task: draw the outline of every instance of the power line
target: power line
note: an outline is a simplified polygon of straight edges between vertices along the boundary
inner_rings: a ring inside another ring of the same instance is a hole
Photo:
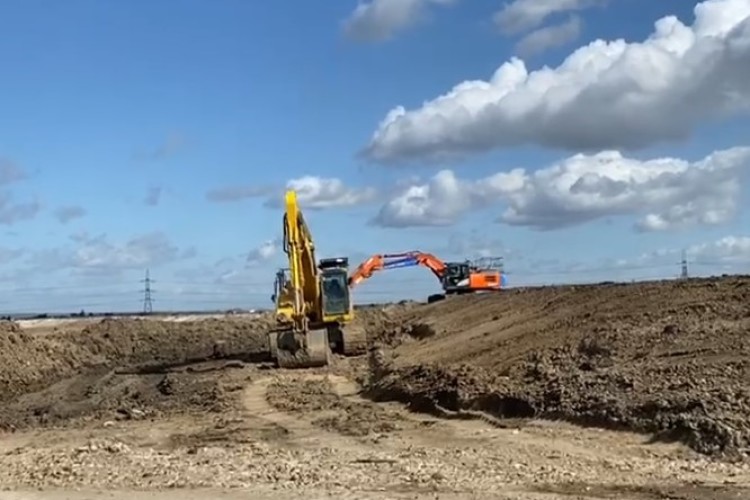
[[[145,279],[140,281],[145,283],[144,290],[143,310],[144,314],[151,314],[153,310],[152,303],[152,293],[151,284],[153,281],[150,277],[150,272],[148,268],[146,271]]]

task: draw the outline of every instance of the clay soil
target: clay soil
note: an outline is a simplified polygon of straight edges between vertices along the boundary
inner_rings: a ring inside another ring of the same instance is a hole
[[[124,319],[84,320],[48,329],[3,323],[0,332],[0,499],[174,498],[258,498],[418,498],[467,499],[471,498],[706,499],[750,498],[750,344],[750,277],[675,282],[540,288],[469,297],[457,297],[429,305],[410,303],[370,307],[357,312],[373,343],[369,356],[337,359],[326,369],[278,370],[268,362],[264,335],[272,323],[271,317],[206,319],[181,322]]]

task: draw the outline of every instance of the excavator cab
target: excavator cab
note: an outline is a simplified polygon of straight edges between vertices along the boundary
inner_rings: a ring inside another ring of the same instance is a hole
[[[321,308],[323,316],[323,321],[327,322],[336,321],[351,321],[352,305],[348,282],[348,258],[340,257],[339,258],[321,259],[318,266],[320,272],[321,302]]]
[[[460,292],[465,290],[469,292],[468,288],[472,270],[470,262],[466,261],[467,262],[456,262],[446,263],[444,273],[442,277],[442,283],[443,290],[447,293]]]

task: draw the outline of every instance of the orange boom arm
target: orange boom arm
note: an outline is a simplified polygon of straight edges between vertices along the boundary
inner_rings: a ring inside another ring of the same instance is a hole
[[[420,265],[426,267],[431,270],[438,279],[442,280],[447,265],[443,261],[431,254],[417,251],[409,252],[394,254],[377,254],[372,256],[363,262],[349,278],[349,285],[352,287],[366,279],[369,279],[375,271],[398,268],[409,267]]]
[[[468,262],[452,263],[446,263],[432,254],[418,251],[393,254],[376,254],[364,261],[349,278],[349,286],[353,287],[372,276],[377,271],[398,268],[417,266],[427,267],[437,277],[446,293],[466,293],[480,291],[494,291],[505,287],[506,283],[505,277],[500,266],[495,265],[485,266]]]

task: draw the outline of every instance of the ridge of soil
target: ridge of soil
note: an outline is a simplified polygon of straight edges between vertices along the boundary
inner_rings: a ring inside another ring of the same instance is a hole
[[[656,434],[654,439],[676,439],[703,453],[732,459],[750,451],[750,312],[750,277],[734,276],[714,279],[538,288],[506,291],[500,294],[455,297],[405,313],[394,327],[381,331],[377,340],[389,359],[379,378],[368,386],[368,395],[377,400],[400,400],[417,409],[480,410],[502,418],[531,418],[562,419],[580,424],[629,429]]]

